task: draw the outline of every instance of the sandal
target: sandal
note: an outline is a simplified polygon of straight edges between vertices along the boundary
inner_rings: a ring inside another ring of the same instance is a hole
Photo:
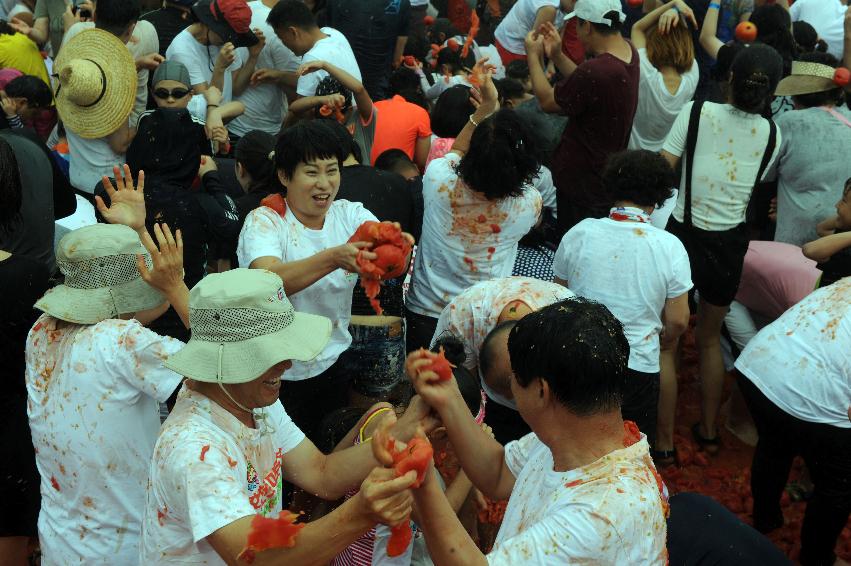
[[[670,466],[678,464],[677,453],[676,447],[670,450],[651,450],[651,456],[657,468]]]
[[[709,453],[714,454],[718,452],[721,443],[720,436],[716,434],[715,438],[706,438],[701,435],[699,429],[701,423],[697,422],[690,428],[695,441],[701,449]]]

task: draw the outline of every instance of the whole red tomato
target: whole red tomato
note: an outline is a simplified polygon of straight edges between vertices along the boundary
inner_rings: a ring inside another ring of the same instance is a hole
[[[758,33],[757,27],[752,22],[746,21],[738,24],[735,29],[735,36],[737,40],[746,43],[751,43],[756,40]]]

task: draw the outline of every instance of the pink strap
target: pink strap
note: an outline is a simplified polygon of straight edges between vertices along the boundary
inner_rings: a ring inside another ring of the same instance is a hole
[[[822,106],[821,109],[831,114],[839,120],[849,127],[851,127],[851,123],[848,119],[831,107]]]

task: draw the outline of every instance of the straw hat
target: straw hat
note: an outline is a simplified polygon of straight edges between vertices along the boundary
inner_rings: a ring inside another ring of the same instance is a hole
[[[103,137],[116,131],[127,119],[135,102],[137,83],[137,75],[134,58],[124,44],[114,34],[98,29],[90,29],[81,32],[69,40],[60,51],[54,65],[59,85],[55,91],[56,104],[60,117],[68,129],[83,138],[90,139]]]
[[[208,275],[191,290],[189,302],[191,338],[184,348],[168,358],[165,366],[180,374],[200,382],[232,384],[245,383],[256,379],[275,365],[285,360],[308,361],[317,356],[326,346],[332,330],[331,321],[324,317],[295,311],[285,295],[281,280],[276,274],[265,270],[240,268],[217,274]]]
[[[146,310],[162,305],[165,301],[164,297],[141,278],[136,263],[136,254],[142,254],[148,266],[152,266],[151,258],[140,242],[138,234],[132,229],[123,225],[97,224],[75,230],[65,235],[59,242],[56,257],[58,266],[65,277],[64,284],[51,289],[36,303],[35,307],[56,318],[78,324],[94,324],[124,314]]]
[[[813,62],[793,61],[791,69],[791,74],[780,81],[775,91],[775,96],[799,95],[822,92],[845,86],[848,78],[842,79],[843,74],[847,75],[848,71],[843,68],[835,68],[828,65]]]

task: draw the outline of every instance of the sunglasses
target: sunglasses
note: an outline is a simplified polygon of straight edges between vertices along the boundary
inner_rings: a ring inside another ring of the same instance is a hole
[[[170,90],[163,88],[158,88],[153,91],[154,96],[160,99],[168,99],[170,96],[177,100],[182,99],[192,92],[188,89],[182,88],[177,88]]]

